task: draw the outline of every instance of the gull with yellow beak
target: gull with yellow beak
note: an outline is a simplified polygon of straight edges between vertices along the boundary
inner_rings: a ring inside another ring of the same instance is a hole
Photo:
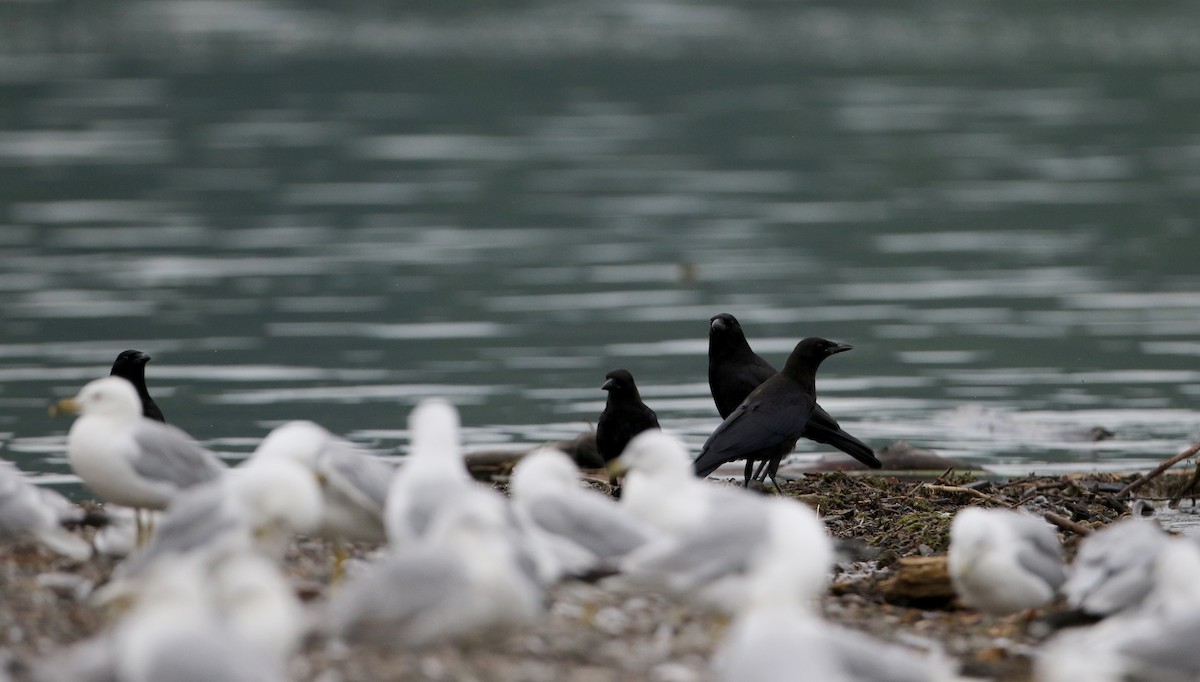
[[[58,401],[57,410],[79,413],[68,434],[67,455],[72,470],[92,492],[107,502],[139,509],[163,510],[179,491],[221,477],[227,468],[215,455],[202,447],[179,428],[143,417],[140,399],[134,386],[123,377],[109,376],[87,383],[74,398]],[[148,530],[139,518],[138,527],[139,544],[144,544]]]

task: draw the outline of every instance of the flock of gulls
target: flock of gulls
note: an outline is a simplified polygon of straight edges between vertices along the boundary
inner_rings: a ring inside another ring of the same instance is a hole
[[[133,681],[289,680],[289,661],[311,640],[416,649],[533,624],[546,615],[548,589],[565,580],[587,580],[618,589],[651,590],[728,615],[731,621],[712,657],[712,677],[723,682],[806,680],[833,682],[963,680],[950,657],[893,644],[829,623],[820,615],[819,598],[827,588],[838,548],[816,512],[798,500],[747,489],[774,477],[780,461],[802,437],[832,445],[870,466],[880,466],[871,448],[849,434],[816,402],[815,375],[821,361],[850,347],[818,338],[802,339],[778,373],[751,349],[736,319],[724,313],[710,320],[709,381],[722,422],[695,458],[678,437],[662,430],[625,369],[606,376],[607,404],[597,423],[597,447],[615,484],[613,496],[583,482],[573,458],[547,446],[520,457],[503,492],[473,479],[466,468],[457,409],[436,396],[421,401],[409,415],[410,449],[398,467],[309,421],[291,421],[272,430],[245,460],[231,467],[165,419],[145,387],[146,353],[122,352],[109,375],[90,382],[58,408],[78,413],[66,441],[70,467],[105,506],[111,523],[90,541],[66,528],[84,513],[56,493],[33,485],[11,466],[0,467],[0,535],[30,537],[72,561],[85,562],[97,551],[126,556],[89,599],[120,612],[102,633],[33,668],[36,679]],[[1200,680],[1200,656],[1192,644],[1200,634],[1200,543],[1168,535],[1148,520],[1125,520],[1086,537],[1069,567],[1056,533],[1041,520],[1018,512],[968,507],[953,519],[948,566],[962,603],[992,616],[1026,612],[1060,599],[1095,624],[1061,631],[1036,654],[1036,675],[1043,680]],[[296,535],[325,538],[334,555],[328,597],[303,604],[283,571],[283,556]],[[745,459],[745,487],[719,484],[706,478],[722,463]],[[346,568],[348,544],[374,542],[381,549]]]

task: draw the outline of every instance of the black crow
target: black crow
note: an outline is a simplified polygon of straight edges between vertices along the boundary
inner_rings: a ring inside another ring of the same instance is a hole
[[[704,477],[725,462],[744,458],[748,460],[746,483],[769,476],[774,484],[779,461],[789,453],[801,435],[822,443],[833,445],[873,468],[882,466],[871,449],[840,429],[836,421],[816,403],[815,376],[820,363],[828,356],[849,350],[850,346],[814,337],[801,340],[789,357],[783,369],[752,390],[711,435],[695,461],[696,475]],[[714,376],[711,362],[713,341],[717,336],[717,319],[724,327],[732,317],[716,316],[713,325],[714,332],[710,339],[710,377]],[[750,476],[750,462],[761,459],[758,470]],[[735,335],[751,356],[739,327]],[[714,396],[720,391],[714,386]]]
[[[777,373],[776,369],[750,348],[740,324],[734,316],[727,313],[721,313],[711,317],[708,353],[708,379],[711,392],[718,411],[722,419],[727,418],[756,387]]]
[[[722,313],[711,318],[709,344],[709,386],[719,413],[724,420],[759,385],[776,373],[775,369],[765,360],[751,349],[736,318],[728,313]],[[879,468],[880,464],[871,448],[843,430],[833,417],[817,403],[802,437],[838,448],[871,468]],[[777,453],[767,453],[763,455],[747,457],[745,477],[747,485],[751,478],[751,470],[754,460],[771,460]],[[780,459],[788,454],[789,450],[777,455]],[[772,469],[778,466],[777,458]]]
[[[606,463],[620,456],[628,443],[633,437],[646,430],[660,428],[656,414],[642,400],[632,376],[627,370],[617,369],[609,372],[601,388],[608,392],[606,405],[597,422],[596,431],[596,443],[598,452]],[[615,477],[609,480],[615,485]]]
[[[129,381],[136,389],[142,404],[143,416],[161,422],[166,422],[160,409],[150,395],[145,380],[145,366],[152,358],[146,353],[136,350],[126,350],[119,354],[112,367],[111,375],[121,377]]]

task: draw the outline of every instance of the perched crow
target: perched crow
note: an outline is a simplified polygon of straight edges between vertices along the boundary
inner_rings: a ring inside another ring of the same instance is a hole
[[[775,369],[765,360],[751,349],[736,318],[728,313],[722,313],[711,318],[709,345],[709,385],[718,411],[723,419],[727,418],[754,389],[776,373]],[[802,436],[819,443],[832,445],[872,468],[879,468],[880,464],[871,448],[843,430],[833,417],[817,404]],[[747,485],[751,479],[751,468],[755,460],[770,460],[776,457],[781,458],[789,453],[790,449],[781,453],[770,453],[747,457],[745,477]],[[774,459],[773,470],[778,466],[779,459]]]
[[[750,348],[740,324],[734,316],[727,313],[721,313],[711,318],[708,354],[708,379],[711,392],[718,411],[722,419],[728,417],[755,388],[777,373],[776,369]]]
[[[748,460],[746,483],[769,476],[774,484],[779,461],[789,453],[801,435],[822,443],[833,445],[873,468],[882,466],[871,449],[840,429],[836,421],[816,404],[815,375],[820,364],[827,356],[850,350],[849,346],[814,337],[799,342],[788,359],[783,370],[769,378],[751,392],[725,419],[706,442],[695,462],[696,475],[704,477],[725,462],[744,458]],[[754,475],[750,476],[750,461],[763,461]],[[714,321],[714,330],[719,318],[724,326],[728,321],[719,316]],[[735,335],[745,344],[740,328]],[[710,376],[714,375],[710,359]],[[714,385],[714,396],[719,392]]]
[[[122,377],[134,385],[141,401],[143,416],[161,422],[166,422],[160,409],[150,395],[145,380],[145,366],[152,358],[146,353],[136,350],[126,350],[119,354],[112,367],[110,375]]]
[[[625,369],[615,369],[606,375],[606,380],[601,388],[608,392],[606,405],[597,422],[596,431],[596,440],[598,452],[606,463],[620,456],[631,439],[645,430],[659,428],[659,424],[655,413],[643,403],[632,375]],[[615,476],[609,480],[615,485]]]

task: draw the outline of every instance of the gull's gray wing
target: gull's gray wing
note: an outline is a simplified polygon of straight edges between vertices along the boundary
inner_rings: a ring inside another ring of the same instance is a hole
[[[1037,549],[1027,545],[1018,550],[1016,557],[1018,563],[1024,568],[1048,585],[1055,592],[1066,580],[1065,568],[1060,557],[1049,555]]]
[[[1138,626],[1125,629],[1123,640],[1115,647],[1117,652],[1131,661],[1131,680],[1195,680],[1200,674],[1200,652],[1195,645],[1200,636],[1200,613],[1188,612],[1149,623],[1134,623]]]
[[[36,682],[120,682],[116,670],[116,645],[111,631],[104,631],[95,636],[57,649],[53,655],[44,656],[33,662],[30,679]],[[4,682],[8,682],[8,677],[3,677]]]
[[[701,523],[681,535],[648,545],[630,555],[622,565],[623,570],[636,574],[654,574],[670,576],[677,584],[694,586],[706,583],[725,575],[744,571],[753,557],[767,537],[765,515],[733,514],[727,516],[710,515],[706,523]]]
[[[130,461],[131,466],[137,474],[151,480],[171,483],[181,489],[219,478],[226,468],[214,454],[202,447],[183,431],[171,425],[142,418],[133,431],[133,438],[139,450]]]
[[[50,510],[42,504],[33,485],[24,479],[20,473],[6,463],[1,463],[0,468],[0,534],[20,535],[28,533],[50,521],[52,517]]]
[[[318,461],[318,471],[328,479],[329,485],[337,487],[342,494],[364,509],[374,509],[376,513],[382,514],[386,501],[390,482],[395,469],[392,465],[376,457],[360,451],[348,442],[338,440],[332,443],[321,455]]]
[[[1062,557],[1062,548],[1055,533],[1043,521],[1033,518],[1017,517],[1013,526],[1021,543],[1015,558],[1021,566],[1032,573],[1056,591],[1066,581],[1066,572]]]
[[[17,469],[6,462],[0,462],[0,536],[30,536],[54,551],[77,560],[84,560],[92,555],[92,547],[90,543],[68,531],[61,525],[63,521],[82,518],[81,511],[56,492],[36,486],[25,478]]]
[[[224,682],[283,682],[286,678],[279,666],[272,664],[265,655],[254,649],[226,629],[219,629],[215,623],[202,628],[188,628],[159,642],[146,661],[145,680],[169,680],[173,682],[211,682],[218,679]]]
[[[329,607],[331,623],[335,632],[352,639],[372,639],[391,640],[401,630],[405,629],[466,589],[468,581],[453,554],[437,548],[424,548],[395,556],[388,556],[365,573],[346,585],[342,592],[334,597]]]
[[[187,553],[202,547],[212,545],[214,540],[243,526],[244,521],[238,517],[229,503],[227,491],[220,481],[188,489],[175,497],[157,524],[150,543],[142,550],[129,557],[118,568],[121,577],[132,577],[137,575],[154,562],[164,557]]]
[[[928,682],[932,680],[947,679],[945,675],[939,675],[937,668],[945,666],[929,655],[881,640],[853,629],[826,625],[820,637],[824,645],[830,649],[847,674],[848,679],[865,682]]]
[[[1130,519],[1115,523],[1096,532],[1084,539],[1079,548],[1069,575],[1062,588],[1069,606],[1096,615],[1107,615],[1141,602],[1153,587],[1153,571],[1156,558],[1169,537],[1154,522]]]
[[[531,500],[527,507],[531,519],[542,528],[550,533],[566,537],[603,559],[624,556],[644,543],[648,537],[618,507],[607,505],[607,499],[593,499],[586,496],[544,495]]]

